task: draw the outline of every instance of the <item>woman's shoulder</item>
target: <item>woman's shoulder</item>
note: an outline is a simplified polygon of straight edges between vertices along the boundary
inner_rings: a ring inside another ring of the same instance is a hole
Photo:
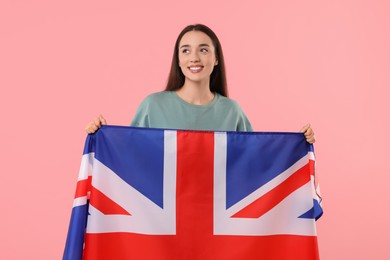
[[[228,108],[237,109],[237,110],[241,110],[241,108],[238,102],[233,99],[232,99],[228,97],[222,96],[221,94],[217,93],[216,94],[218,98],[218,103],[219,103]]]
[[[158,92],[152,93],[146,96],[142,101],[140,105],[141,108],[149,108],[152,106],[163,103],[169,101],[171,95],[170,91],[162,91]]]
[[[143,103],[148,103],[165,100],[173,98],[172,97],[172,91],[162,91],[158,92],[152,93],[148,95],[144,98]]]

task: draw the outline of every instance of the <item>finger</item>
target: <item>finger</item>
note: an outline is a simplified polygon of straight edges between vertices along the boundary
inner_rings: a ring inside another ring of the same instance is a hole
[[[314,135],[313,135],[306,137],[306,139],[309,143],[309,141],[313,141],[315,139]]]
[[[87,134],[92,134],[93,132],[93,130],[89,127],[85,129],[85,130]]]
[[[91,127],[94,123],[93,122],[89,122],[85,128],[85,131],[89,134],[90,134],[92,130]]]
[[[90,133],[93,133],[97,131],[100,127],[100,125],[96,125],[96,122],[95,121],[91,121],[88,126],[87,128]]]
[[[100,127],[99,125],[91,125],[91,128],[90,128],[93,132],[97,131]]]
[[[94,125],[98,126],[99,128],[101,124],[100,118],[98,117],[93,120]]]
[[[307,141],[307,142],[311,144],[315,143],[315,139],[314,136],[305,140]]]
[[[305,132],[310,128],[310,124],[306,124],[308,125],[303,126],[300,131],[300,132],[304,133]]]
[[[304,133],[306,137],[309,137],[314,135],[314,130],[313,132],[312,128],[308,128]]]
[[[99,117],[101,123],[105,125],[107,124],[107,122],[105,118],[101,115]]]

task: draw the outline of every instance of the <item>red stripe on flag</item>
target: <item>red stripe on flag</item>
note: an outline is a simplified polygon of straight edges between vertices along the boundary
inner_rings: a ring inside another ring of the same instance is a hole
[[[310,169],[310,174],[314,176],[315,172],[315,161],[310,159],[309,161]]]
[[[282,183],[273,189],[250,204],[246,207],[235,214],[231,217],[240,218],[259,218],[278,204],[293,192],[305,184],[310,181],[310,163],[308,163],[293,174]]]
[[[92,176],[88,176],[88,179],[80,180],[77,183],[75,195],[75,199],[76,198],[87,196],[87,194],[90,190],[91,184]]]
[[[91,188],[90,203],[90,204],[104,214],[108,215],[113,214],[128,215],[132,215],[124,209],[119,205],[113,201],[97,189],[92,186]]]
[[[177,234],[179,251],[177,251],[176,259],[206,259],[208,253],[212,248],[209,242],[213,234],[213,181],[214,159],[214,132],[183,132],[177,131],[177,216]]]
[[[239,260],[243,259],[290,260],[319,260],[317,236],[303,236],[285,235],[263,236],[258,237],[254,236],[214,236],[213,240],[207,239],[202,241],[201,246],[194,251],[186,252],[186,258],[182,258],[178,257],[178,252],[182,250],[177,243],[181,241],[175,236],[145,235],[130,233],[104,233],[100,234],[86,234],[83,260],[131,259],[154,260],[169,260],[173,259],[198,260]],[[203,257],[199,257],[199,251],[204,251]],[[195,238],[188,241],[190,244]]]

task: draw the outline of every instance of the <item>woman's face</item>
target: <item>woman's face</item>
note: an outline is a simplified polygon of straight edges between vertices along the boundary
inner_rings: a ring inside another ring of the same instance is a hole
[[[210,77],[215,65],[217,65],[218,61],[216,57],[215,50],[214,46],[210,37],[206,34],[202,32],[198,31],[191,31],[184,34],[179,44],[179,65],[185,77],[186,82],[188,80],[196,82],[209,83]]]

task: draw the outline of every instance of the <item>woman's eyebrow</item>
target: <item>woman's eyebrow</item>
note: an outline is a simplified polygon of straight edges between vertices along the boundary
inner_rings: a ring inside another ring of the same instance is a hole
[[[209,44],[203,43],[204,44],[199,44],[199,47],[210,47],[210,45]],[[185,44],[179,47],[181,48],[178,49],[185,48],[192,47],[188,44]]]

